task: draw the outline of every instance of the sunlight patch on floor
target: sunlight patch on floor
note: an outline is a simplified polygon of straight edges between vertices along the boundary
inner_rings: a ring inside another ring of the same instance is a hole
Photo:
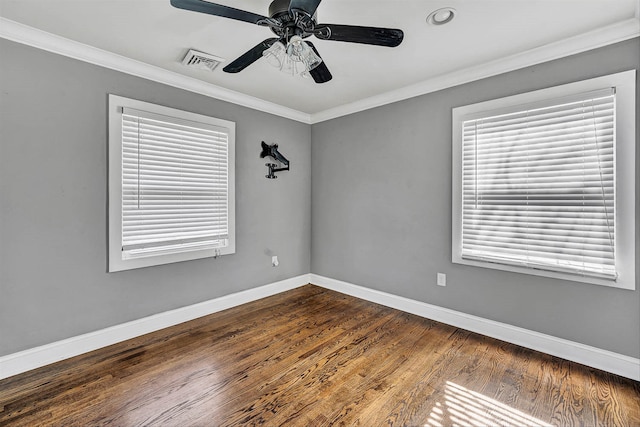
[[[481,427],[488,426],[546,427],[551,427],[552,425],[502,403],[454,383],[448,381],[445,388],[444,403],[438,402],[433,408],[424,427],[442,427],[450,425],[473,426]]]

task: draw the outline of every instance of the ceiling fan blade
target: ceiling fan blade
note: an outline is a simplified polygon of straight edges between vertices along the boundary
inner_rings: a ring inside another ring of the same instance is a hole
[[[309,72],[312,77],[316,83],[324,83],[330,81],[332,78],[332,76],[326,65],[324,59],[320,64]],[[305,41],[313,50],[319,58],[321,56],[315,46],[309,41]]]
[[[261,42],[257,45],[251,49],[223,68],[223,71],[229,73],[237,73],[243,70],[250,65],[262,57],[262,53],[272,45],[279,38],[270,38]]]
[[[397,29],[345,25],[327,24],[318,24],[315,28],[314,35],[320,39],[367,44],[391,47],[396,47],[402,42],[404,35],[403,30]]]
[[[280,24],[268,17],[242,10],[202,0],[170,0],[171,5],[177,8],[223,17],[265,26],[280,26]]]
[[[320,4],[321,0],[290,0],[289,11],[292,12],[295,10],[301,10],[305,12],[310,16],[314,15],[319,4]]]

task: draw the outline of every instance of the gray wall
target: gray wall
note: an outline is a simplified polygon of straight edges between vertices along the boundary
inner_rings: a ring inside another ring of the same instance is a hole
[[[311,269],[314,273],[582,343],[634,357],[640,357],[640,273],[636,275],[636,290],[632,291],[453,264],[451,260],[451,108],[463,105],[640,67],[640,42],[637,38],[630,41],[463,85],[321,123],[312,126],[312,256]],[[435,285],[437,271],[447,273],[447,286],[443,288]]]
[[[277,117],[0,39],[0,289],[0,355],[7,354],[302,274],[310,272],[310,126]],[[130,97],[234,121],[237,125],[236,166],[236,204],[237,252],[233,255],[107,274],[106,194],[107,184],[107,97],[109,93]],[[259,158],[261,140],[279,143],[282,151],[292,162],[292,169],[273,180],[265,179],[265,160]],[[271,253],[279,255],[280,267],[271,268]]]
[[[451,108],[457,106],[639,67],[640,43],[638,39],[310,126],[280,118],[0,39],[0,314],[0,356],[305,273],[311,272],[640,358],[640,290],[629,291],[451,264]],[[235,255],[108,274],[106,270],[107,93],[122,95],[237,122],[236,172],[237,251]],[[265,180],[265,161],[259,158],[259,141],[278,142],[292,162],[292,170],[273,181]],[[447,288],[435,287],[435,272],[448,273]],[[270,254],[280,255],[280,268],[270,267]]]

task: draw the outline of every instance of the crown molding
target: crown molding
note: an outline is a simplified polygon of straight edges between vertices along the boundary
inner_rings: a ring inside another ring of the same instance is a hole
[[[474,81],[580,53],[640,36],[640,20],[633,18],[624,21],[579,35],[475,66],[445,74],[411,85],[395,90],[316,113],[311,115],[311,123],[314,124],[377,107]]]
[[[100,66],[122,72],[249,108],[308,124],[314,124],[459,85],[594,49],[640,36],[640,19],[633,18],[576,36],[482,64],[442,75],[408,86],[354,102],[311,114],[306,113],[192,78],[59,36],[0,17],[0,37],[13,41]],[[640,0],[636,10],[636,15],[640,14]]]
[[[311,115],[267,101],[208,83],[110,52],[56,35],[4,18],[0,17],[0,37],[16,42],[93,64],[185,90],[278,116],[309,124]]]

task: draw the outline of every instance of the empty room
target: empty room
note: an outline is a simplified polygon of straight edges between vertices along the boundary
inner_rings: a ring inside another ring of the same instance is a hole
[[[0,426],[432,426],[640,426],[640,126],[640,0],[0,0]]]

